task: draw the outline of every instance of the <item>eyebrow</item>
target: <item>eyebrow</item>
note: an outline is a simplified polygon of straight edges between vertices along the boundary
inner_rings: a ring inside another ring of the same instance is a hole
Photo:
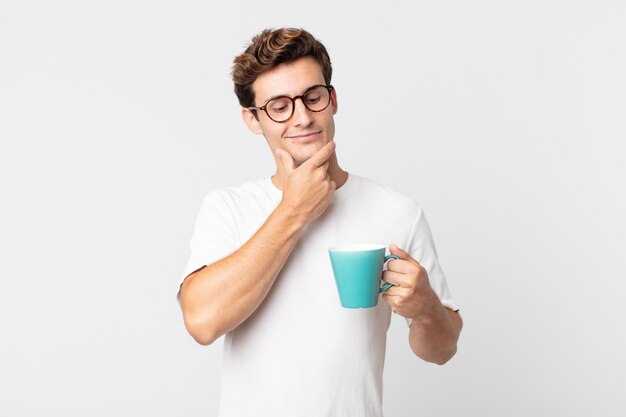
[[[262,106],[266,105],[268,102],[276,98],[283,97],[289,97],[289,98],[293,97],[286,94],[279,94],[271,97],[264,101]],[[326,84],[313,84],[302,91],[300,94],[301,95],[305,93],[309,90],[314,87],[320,86]]]

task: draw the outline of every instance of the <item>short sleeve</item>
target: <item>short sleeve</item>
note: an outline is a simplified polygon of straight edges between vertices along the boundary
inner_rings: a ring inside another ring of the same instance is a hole
[[[195,223],[194,231],[190,243],[190,256],[186,265],[180,281],[181,284],[187,276],[199,269],[205,266],[215,262],[231,254],[240,246],[235,231],[231,212],[223,198],[222,199],[217,191],[213,191],[205,197]]]
[[[408,241],[406,247],[406,251],[424,267],[428,274],[430,285],[444,306],[454,311],[460,310],[452,298],[451,292],[448,287],[444,273],[439,263],[433,238],[423,210],[420,208]],[[407,319],[409,327],[412,320]]]

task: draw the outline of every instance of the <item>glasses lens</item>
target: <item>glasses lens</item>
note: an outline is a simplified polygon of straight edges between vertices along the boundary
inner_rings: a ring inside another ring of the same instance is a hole
[[[329,92],[327,88],[323,86],[319,86],[312,89],[305,93],[303,97],[303,101],[306,107],[312,111],[317,112],[324,110],[328,105],[330,101],[330,96]]]
[[[292,113],[292,109],[293,103],[290,98],[286,97],[278,97],[269,101],[266,105],[266,110],[270,118],[277,122],[284,121],[289,119]]]
[[[283,122],[288,120],[293,113],[293,107],[294,103],[292,99],[286,96],[281,96],[271,100],[265,105],[265,109],[269,117],[276,122]],[[307,91],[301,98],[303,103],[310,111],[319,112],[327,108],[330,102],[330,94],[328,88],[324,86],[318,86]]]

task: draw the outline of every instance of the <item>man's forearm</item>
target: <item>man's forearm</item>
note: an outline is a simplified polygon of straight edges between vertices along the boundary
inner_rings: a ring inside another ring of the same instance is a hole
[[[429,310],[429,313],[413,320],[410,328],[409,337],[409,343],[414,353],[421,358],[426,361],[439,364],[444,364],[456,354],[458,340],[462,326],[462,321],[458,312],[454,312],[443,306],[437,299]]]
[[[279,205],[257,232],[239,249],[222,260],[198,270],[185,279],[181,288],[181,305],[186,328],[199,344],[209,344],[227,332],[235,328],[245,320],[256,310],[268,293],[284,264],[298,240],[305,223],[286,206]]]

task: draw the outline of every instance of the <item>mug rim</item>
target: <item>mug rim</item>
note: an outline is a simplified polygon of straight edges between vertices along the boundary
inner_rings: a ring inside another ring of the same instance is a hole
[[[329,252],[357,252],[372,251],[377,250],[386,249],[386,245],[374,243],[367,244],[344,244],[328,248]]]

